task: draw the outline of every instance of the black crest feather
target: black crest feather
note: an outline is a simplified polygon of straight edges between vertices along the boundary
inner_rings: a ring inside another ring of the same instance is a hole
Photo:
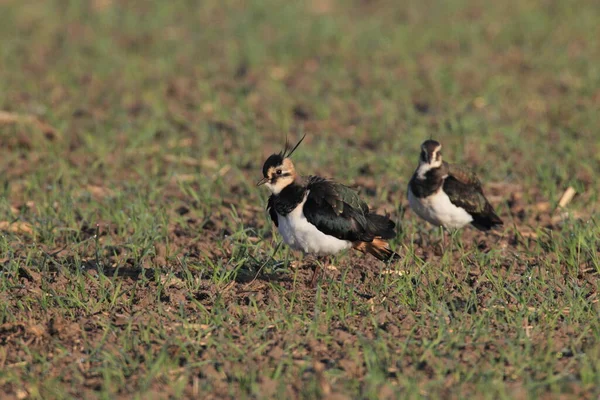
[[[288,152],[289,146],[289,142],[286,136],[286,141],[285,146],[283,152],[279,153],[282,158],[286,158],[290,157],[299,146],[305,138],[306,134],[305,133],[302,137],[292,149]]]
[[[302,137],[291,150],[289,150],[290,146],[286,136],[285,148],[280,153],[276,154],[271,154],[265,162],[263,166],[263,176],[266,177],[268,172],[269,168],[277,166],[282,164],[284,159],[290,157],[306,137],[306,133]]]

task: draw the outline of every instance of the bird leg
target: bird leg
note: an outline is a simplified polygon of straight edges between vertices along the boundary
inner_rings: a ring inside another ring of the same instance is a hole
[[[311,279],[310,284],[311,287],[316,287],[317,282],[319,274],[320,268],[318,263],[315,263],[314,265],[315,267],[314,272]]]
[[[457,246],[457,240],[461,239],[456,237],[459,231],[459,229],[454,229],[451,231],[450,232],[451,248],[459,247],[457,248],[462,251],[463,249],[462,242],[459,241]]]
[[[328,257],[323,257],[323,262],[319,261],[319,257],[315,257],[316,261],[315,263],[314,261],[314,272],[312,276],[310,283],[312,288],[316,287],[318,279],[321,274],[320,272],[325,268],[328,263]]]
[[[318,273],[319,265],[318,257],[316,255],[312,254],[306,254],[304,258],[303,263],[305,267],[314,267],[314,271],[312,276],[311,277],[311,285],[315,286],[313,285],[314,282]]]
[[[419,237],[421,247],[424,248],[429,244],[429,240],[427,236],[427,241],[425,240],[426,238],[422,229],[419,229],[417,233]]]
[[[446,249],[445,238],[445,232],[443,227],[441,226],[440,225],[439,230],[441,237],[441,248],[442,254],[444,254]]]
[[[445,235],[444,228],[441,226],[438,227],[433,227],[429,232],[429,239],[428,243],[433,249],[435,254],[441,256],[445,253]],[[437,240],[433,239],[434,236],[438,238]],[[437,231],[437,235],[436,232],[434,232]],[[439,249],[439,254],[438,252]]]

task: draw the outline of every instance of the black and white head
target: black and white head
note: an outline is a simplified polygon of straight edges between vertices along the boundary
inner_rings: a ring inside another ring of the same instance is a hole
[[[442,166],[442,155],[441,151],[442,147],[440,143],[434,140],[429,139],[424,142],[421,146],[421,151],[419,161],[419,166],[417,170],[418,174],[420,178],[424,179],[427,172],[432,169],[438,168]]]
[[[288,151],[289,145],[287,141],[284,149],[281,153],[273,154],[267,158],[263,166],[263,178],[257,184],[257,186],[266,185],[271,192],[276,195],[280,193],[285,188],[296,180],[298,176],[290,157],[304,139],[304,135],[297,144],[292,149]]]

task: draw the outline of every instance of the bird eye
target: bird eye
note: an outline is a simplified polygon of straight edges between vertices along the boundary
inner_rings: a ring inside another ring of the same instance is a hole
[[[277,175],[281,175],[282,174],[282,170],[281,169],[277,169],[276,172]]]

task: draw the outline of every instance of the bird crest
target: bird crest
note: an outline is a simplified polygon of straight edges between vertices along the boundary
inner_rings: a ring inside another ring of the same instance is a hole
[[[278,154],[284,159],[290,157],[306,137],[305,133],[292,149],[290,150],[289,151],[290,147],[289,141],[286,135],[286,139],[285,146],[283,150],[283,151]]]

